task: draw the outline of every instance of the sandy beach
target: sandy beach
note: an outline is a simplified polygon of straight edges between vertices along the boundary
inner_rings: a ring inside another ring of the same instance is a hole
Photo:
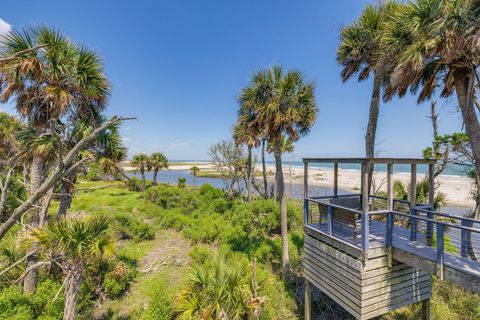
[[[471,182],[468,177],[460,176],[456,176],[440,175],[436,180],[439,184],[439,190],[447,194],[447,201],[450,206],[467,207],[474,208],[474,201],[470,198],[471,186]],[[345,170],[339,169],[339,188],[353,192],[358,192],[360,189],[360,171],[356,170]],[[309,167],[309,181],[310,185],[326,187],[333,187],[333,169],[326,169]],[[291,167],[287,164],[284,164],[285,183],[287,184],[290,180],[290,175],[294,184],[303,184],[303,168],[296,166]],[[193,164],[202,170],[216,170],[212,164],[203,162],[193,163],[189,163],[184,165],[180,164],[169,166],[169,170],[189,170]],[[386,172],[374,172],[375,186],[381,185],[380,190],[386,191]],[[400,180],[404,183],[409,183],[410,179],[410,174],[406,173],[394,173],[394,179]],[[267,171],[274,172],[276,167],[272,164],[267,164]],[[123,166],[124,170],[133,171],[135,168],[128,166]],[[417,180],[419,181],[425,176],[422,174],[417,174]],[[261,171],[261,164],[257,164],[255,171]],[[268,179],[274,179],[271,175]]]
[[[440,175],[436,180],[439,184],[439,191],[446,193],[448,204],[452,206],[465,207],[474,207],[474,201],[470,198],[471,186],[471,182],[468,177],[460,176],[456,176]],[[361,178],[360,171],[356,170],[344,170],[340,169],[338,180],[339,188],[354,192],[360,191],[360,182]],[[309,184],[314,185],[328,187],[333,187],[333,169],[327,169],[315,168],[309,167]],[[284,165],[284,172],[286,184],[292,174],[294,183],[303,184],[303,178],[304,172],[303,168],[292,166],[290,171],[289,165]],[[386,172],[374,172],[375,186],[381,186],[379,190],[386,191]],[[400,180],[404,183],[410,183],[410,173],[394,173],[394,179]],[[417,182],[424,178],[424,174],[417,174]],[[275,170],[274,165],[267,165],[267,170]],[[256,170],[261,170],[261,166],[257,166]]]

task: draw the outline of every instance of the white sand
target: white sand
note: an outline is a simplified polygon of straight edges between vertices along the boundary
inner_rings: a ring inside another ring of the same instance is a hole
[[[452,206],[471,207],[475,205],[474,201],[470,196],[472,186],[471,181],[468,177],[460,176],[448,176],[440,175],[435,181],[439,183],[439,190],[447,195],[447,203]],[[351,191],[359,191],[361,178],[360,171],[356,170],[351,170],[339,169],[339,175],[338,180],[339,188]],[[318,186],[333,187],[333,169],[322,169],[309,167],[309,184]],[[375,187],[381,186],[379,190],[386,191],[386,172],[374,172]],[[292,172],[295,183],[303,183],[303,168],[292,166]],[[410,183],[410,173],[394,173],[393,178],[400,180],[404,183]],[[290,170],[288,165],[284,165],[284,174],[286,179],[289,180]],[[417,174],[417,182],[425,177],[423,174]],[[267,165],[267,170],[275,170],[274,165]],[[257,170],[261,170],[261,167],[257,166]]]

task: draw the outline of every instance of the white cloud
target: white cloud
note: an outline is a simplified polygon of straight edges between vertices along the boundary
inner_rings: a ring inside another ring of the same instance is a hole
[[[11,25],[7,23],[7,22],[0,18],[0,35],[7,33],[11,30]]]
[[[135,140],[133,138],[129,137],[122,137],[122,141],[125,142],[132,142]]]

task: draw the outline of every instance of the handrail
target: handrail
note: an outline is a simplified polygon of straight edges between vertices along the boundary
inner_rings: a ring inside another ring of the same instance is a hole
[[[439,212],[432,210],[425,209],[423,208],[416,207],[413,209],[417,209],[415,210],[426,213],[430,213],[434,215],[451,218],[458,220],[470,221],[471,222],[476,223],[480,223],[480,220],[472,219],[473,218],[461,217],[452,215],[445,213]]]
[[[393,214],[416,219],[423,221],[439,224],[450,227],[459,229],[473,232],[478,233],[480,233],[480,229],[471,227],[467,227],[458,225],[443,221],[436,220],[414,215],[404,213],[396,211],[391,211]]]
[[[346,209],[347,211],[351,211],[354,213],[358,214],[362,214],[363,213],[362,211],[338,205],[323,201],[320,199],[315,199],[307,197],[305,200],[317,203],[321,203],[334,208],[342,209]]]

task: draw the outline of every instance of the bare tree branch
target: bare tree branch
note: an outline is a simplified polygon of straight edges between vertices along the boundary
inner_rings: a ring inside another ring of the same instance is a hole
[[[127,120],[136,119],[131,117],[119,117],[115,116],[104,123],[89,134],[81,139],[66,155],[61,163],[59,163],[50,176],[42,184],[25,202],[15,209],[7,221],[0,226],[0,239],[3,238],[8,231],[20,218],[23,214],[31,208],[63,177],[68,174],[73,170],[79,167],[83,163],[83,159],[75,163],[79,153],[83,149],[97,137],[102,131],[119,122]]]

